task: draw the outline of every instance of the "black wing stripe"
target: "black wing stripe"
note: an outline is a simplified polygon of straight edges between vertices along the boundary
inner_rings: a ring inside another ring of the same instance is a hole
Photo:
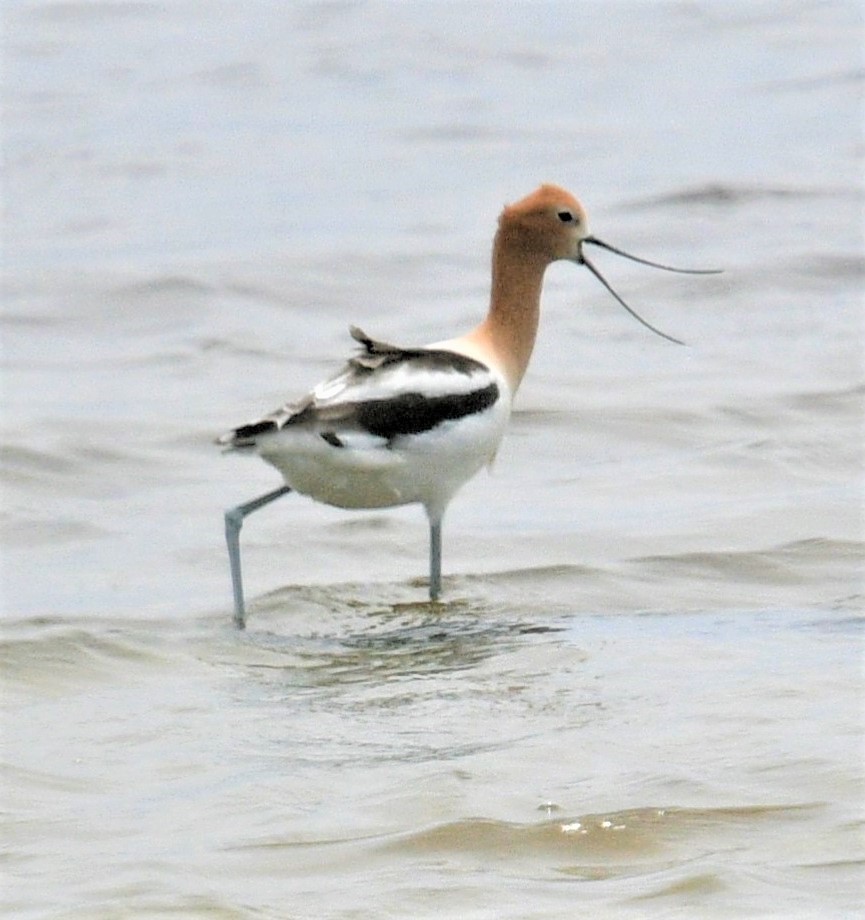
[[[467,393],[430,397],[420,393],[407,393],[391,398],[364,401],[353,406],[359,426],[374,435],[390,440],[402,435],[419,434],[430,430],[446,421],[459,419],[483,411],[493,405],[499,397],[499,386],[494,382],[483,388]]]
[[[326,442],[332,446],[338,448],[343,448],[346,446],[334,431],[325,431],[320,433],[320,437]]]
[[[220,441],[226,441],[229,437],[235,441],[244,441],[249,440],[254,441],[256,436],[270,431],[276,430],[277,426],[276,422],[271,419],[264,419],[259,421],[254,422],[238,427],[221,438]]]

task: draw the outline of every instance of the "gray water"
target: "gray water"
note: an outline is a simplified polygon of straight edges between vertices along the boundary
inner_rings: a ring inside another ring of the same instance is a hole
[[[3,6],[2,599],[3,911],[12,918],[251,918],[854,917],[865,902],[863,795],[863,152],[863,8],[857,3],[172,3],[32,0]],[[446,517],[444,603],[425,603],[426,525],[419,508],[348,514],[292,496],[251,518],[242,533],[251,619],[245,634],[233,630],[221,511],[279,483],[255,458],[219,455],[213,437],[300,394],[342,363],[349,323],[406,345],[440,339],[474,325],[487,304],[489,246],[499,208],[544,181],[562,183],[582,198],[597,236],[652,259],[725,271],[714,277],[671,276],[610,257],[597,260],[623,297],[687,348],[659,340],[631,320],[582,269],[558,264],[548,272],[539,342],[495,469],[465,486]]]

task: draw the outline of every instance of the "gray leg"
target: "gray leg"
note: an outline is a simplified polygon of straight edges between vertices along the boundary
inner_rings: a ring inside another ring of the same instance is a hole
[[[245,628],[245,613],[243,589],[242,582],[239,537],[244,518],[248,515],[291,491],[290,487],[286,486],[281,487],[240,505],[225,512],[225,532],[230,565],[234,602],[234,622],[239,629]]]
[[[441,591],[441,520],[436,521],[430,521],[430,564],[429,593],[430,599],[434,601],[438,599]]]

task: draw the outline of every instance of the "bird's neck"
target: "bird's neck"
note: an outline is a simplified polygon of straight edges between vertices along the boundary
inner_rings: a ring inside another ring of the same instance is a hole
[[[542,283],[548,259],[520,244],[520,240],[511,238],[500,229],[494,240],[492,262],[492,283],[490,307],[484,320],[469,336],[492,350],[503,367],[513,393],[518,388],[528,365],[536,338]]]

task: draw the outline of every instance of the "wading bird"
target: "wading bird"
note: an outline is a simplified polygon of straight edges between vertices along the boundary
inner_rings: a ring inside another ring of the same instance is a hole
[[[706,275],[714,270],[677,269],[628,254],[589,234],[585,211],[576,198],[561,188],[547,183],[501,212],[493,245],[491,298],[487,316],[467,334],[421,347],[406,348],[375,340],[354,326],[350,332],[361,348],[339,373],[319,384],[306,396],[226,433],[216,442],[230,450],[256,452],[283,475],[283,486],[225,512],[225,527],[232,578],[236,625],[245,625],[239,534],[245,516],[293,490],[323,503],[347,509],[368,509],[418,503],[425,508],[430,530],[429,597],[436,601],[441,591],[441,526],[446,507],[459,488],[494,458],[510,415],[513,398],[525,373],[536,337],[542,282],[547,266],[562,259],[586,266],[627,311],[656,334],[682,345],[641,318],[624,302],[585,255],[584,247],[593,244],[640,263],[671,271]]]

